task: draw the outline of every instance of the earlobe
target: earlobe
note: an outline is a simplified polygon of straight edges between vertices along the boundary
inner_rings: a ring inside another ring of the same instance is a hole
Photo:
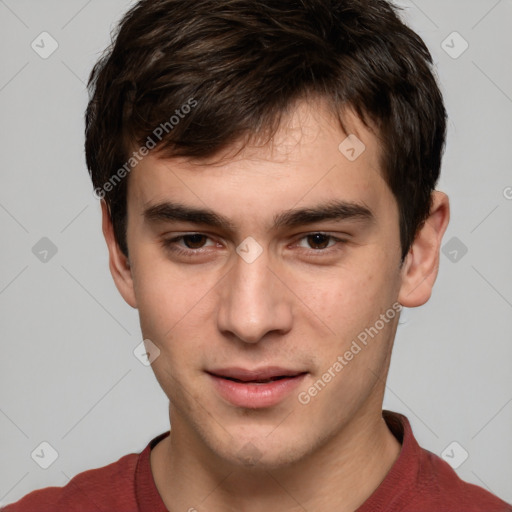
[[[115,284],[118,290],[126,302],[133,308],[137,308],[132,275],[132,271],[128,257],[123,254],[115,238],[113,227],[108,207],[104,199],[101,200],[102,216],[102,229],[109,253],[109,268]]]
[[[448,196],[441,191],[434,191],[432,195],[432,205],[429,216],[418,233],[404,262],[402,270],[402,282],[398,299],[401,304],[406,307],[415,307],[420,306],[427,302],[431,295],[433,286],[437,276],[439,266],[440,250],[443,236],[448,226],[450,213]]]

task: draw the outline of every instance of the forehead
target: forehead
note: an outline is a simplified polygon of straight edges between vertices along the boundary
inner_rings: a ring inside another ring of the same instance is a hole
[[[128,183],[128,208],[146,209],[149,205],[161,203],[167,200],[195,206],[208,207],[234,218],[243,215],[270,219],[277,210],[341,200],[367,204],[373,210],[384,206],[391,198],[391,192],[383,179],[380,164],[381,150],[377,136],[349,111],[342,119],[347,132],[343,131],[337,119],[321,101],[310,103],[304,101],[297,104],[290,114],[284,117],[279,128],[270,141],[264,144],[235,145],[210,158],[199,159],[175,158],[159,158],[152,152],[132,170]]]

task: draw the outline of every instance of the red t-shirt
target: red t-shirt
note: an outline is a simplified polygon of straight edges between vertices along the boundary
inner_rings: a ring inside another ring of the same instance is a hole
[[[462,481],[451,467],[438,456],[420,447],[414,437],[409,422],[405,416],[394,412],[382,411],[388,426],[402,446],[399,456],[378,488],[356,512],[512,512],[512,506],[479,487]],[[13,504],[5,506],[1,512],[168,512],[155,486],[150,467],[150,450],[161,440],[169,435],[169,431],[154,438],[140,454],[131,453],[104,467],[85,471],[75,476],[63,487],[50,487],[33,491]]]

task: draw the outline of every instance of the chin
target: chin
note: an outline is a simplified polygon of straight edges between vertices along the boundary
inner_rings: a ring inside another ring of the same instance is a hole
[[[217,453],[220,457],[226,460],[229,464],[255,470],[273,470],[285,468],[299,461],[310,453],[312,447],[304,446],[304,440],[300,439],[295,431],[293,436],[286,435],[270,440],[267,432],[259,437],[246,438],[244,441],[242,436],[233,436],[233,438],[238,439],[236,445],[232,441],[227,443],[222,451]]]

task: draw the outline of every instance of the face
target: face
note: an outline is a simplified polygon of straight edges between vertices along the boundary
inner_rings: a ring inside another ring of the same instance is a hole
[[[170,401],[172,431],[201,449],[232,463],[250,459],[265,467],[277,467],[297,461],[346,432],[349,426],[365,415],[380,414],[384,382],[398,319],[397,302],[401,284],[399,225],[397,204],[380,172],[378,139],[354,117],[349,118],[350,131],[365,145],[365,150],[352,162],[338,148],[347,136],[322,104],[301,103],[283,123],[269,145],[245,147],[240,153],[228,152],[213,160],[159,159],[150,154],[135,167],[129,177],[127,239],[130,256],[129,279],[119,288],[128,303],[138,308],[143,336],[161,350],[151,367]],[[206,210],[213,215],[189,216],[191,210]]]

